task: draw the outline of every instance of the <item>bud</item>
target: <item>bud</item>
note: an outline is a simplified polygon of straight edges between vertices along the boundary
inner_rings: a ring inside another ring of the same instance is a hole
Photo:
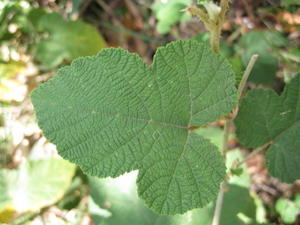
[[[206,10],[209,16],[210,20],[215,21],[216,21],[219,16],[219,15],[221,11],[221,7],[220,7],[213,2],[211,1],[203,3],[202,3]]]

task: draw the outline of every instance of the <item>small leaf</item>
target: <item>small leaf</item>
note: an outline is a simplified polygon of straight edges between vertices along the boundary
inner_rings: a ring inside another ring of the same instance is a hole
[[[237,98],[234,74],[228,62],[221,56],[215,54],[211,51],[209,46],[202,45],[194,41],[177,41],[157,50],[152,67],[147,67],[137,55],[120,49],[106,49],[102,51],[95,57],[84,58],[74,61],[71,66],[67,66],[60,70],[58,75],[33,92],[32,97],[39,124],[47,138],[56,145],[60,154],[65,158],[79,165],[85,173],[99,177],[118,176],[126,172],[138,169],[139,173],[138,182],[138,193],[145,201],[148,206],[157,212],[164,214],[183,213],[190,209],[203,206],[215,198],[218,192],[220,183],[225,177],[225,168],[223,159],[217,148],[206,139],[195,134],[189,128],[195,126],[200,126],[216,120],[229,113],[236,104]]]
[[[267,155],[267,161],[269,172],[274,176],[279,178],[285,182],[292,182],[300,178],[300,141],[299,137],[300,133],[300,75],[297,75],[286,87],[281,96],[278,96],[273,90],[261,89],[252,89],[242,101],[238,115],[235,121],[237,129],[237,135],[241,143],[246,146],[251,148],[255,148],[272,141],[273,143],[269,149]]]
[[[230,170],[233,175],[239,176],[243,174],[243,168],[233,168]]]

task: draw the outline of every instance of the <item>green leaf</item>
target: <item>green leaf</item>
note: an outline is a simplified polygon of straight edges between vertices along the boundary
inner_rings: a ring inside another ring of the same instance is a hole
[[[275,78],[276,72],[278,68],[278,60],[272,54],[271,49],[272,45],[269,41],[271,36],[275,34],[269,34],[273,32],[252,31],[245,34],[241,39],[239,44],[241,51],[242,61],[245,67],[246,67],[250,59],[253,54],[258,54],[259,57],[250,75],[249,80],[255,83],[259,84],[270,85],[273,83],[273,79]],[[279,44],[280,39],[276,37],[274,45]]]
[[[288,199],[284,198],[280,198],[276,201],[275,208],[278,213],[279,213],[281,218],[283,222],[291,224],[292,223],[296,222],[298,214],[299,216],[300,214],[300,210],[296,205],[295,203]]]
[[[75,166],[64,160],[60,159],[51,159],[47,160],[40,160],[28,161],[20,166],[17,170],[12,170],[4,169],[0,170],[0,223],[10,219],[17,213],[22,213],[30,211],[37,211],[41,208],[52,204],[60,199],[70,184],[75,171]],[[11,218],[7,218],[9,214]]]
[[[300,163],[300,140],[299,138],[300,132],[300,76],[298,75],[288,84],[280,97],[273,90],[261,89],[252,89],[242,101],[238,115],[235,121],[237,131],[237,135],[241,143],[246,146],[251,148],[255,148],[272,141],[273,143],[269,149],[267,155],[267,161],[269,172],[274,176],[279,178],[285,182],[292,182],[300,178]]]
[[[36,112],[39,124],[47,138],[56,145],[60,154],[65,158],[79,165],[85,173],[100,177],[110,176],[115,177],[129,171],[139,169],[138,188],[139,195],[143,198],[148,206],[157,212],[164,214],[183,213],[190,209],[203,206],[215,198],[219,189],[219,185],[225,175],[225,168],[222,156],[214,145],[204,138],[190,131],[193,126],[200,126],[216,120],[229,113],[236,104],[237,98],[234,75],[228,62],[221,56],[215,54],[211,51],[209,46],[202,45],[194,41],[177,41],[157,50],[152,67],[147,67],[138,56],[121,49],[106,49],[100,52],[97,56],[76,60],[71,65],[60,70],[58,75],[32,93],[32,99]]]
[[[154,12],[156,17],[158,21],[157,26],[157,31],[162,34],[166,34],[170,31],[172,26],[178,22],[186,20],[190,18],[190,16],[186,14],[183,10],[184,9],[190,4],[191,4],[191,0],[171,0],[173,1],[161,2],[155,2],[151,7]]]
[[[244,217],[240,218],[238,215],[242,214],[250,219],[255,219],[255,206],[253,198],[251,197],[249,193],[249,189],[247,188],[232,184],[231,184],[227,186],[227,190],[224,195],[223,206],[220,221],[221,221],[221,225],[244,225],[243,218]]]
[[[37,45],[35,57],[47,68],[52,68],[59,65],[65,60],[72,60],[79,57],[83,56],[87,56],[96,54],[100,49],[104,48],[106,44],[104,40],[97,30],[92,26],[83,22],[79,21],[65,21],[61,15],[56,13],[49,13],[41,17],[38,23],[38,29],[43,32],[47,32],[49,37],[40,41]]]

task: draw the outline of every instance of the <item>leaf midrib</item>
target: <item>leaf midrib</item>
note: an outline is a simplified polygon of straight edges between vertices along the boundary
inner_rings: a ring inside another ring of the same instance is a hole
[[[58,104],[54,102],[45,102],[46,106],[50,104],[57,107],[63,107],[64,109],[71,110],[75,110],[82,113],[82,112],[92,114],[104,114],[110,117],[117,118],[122,118],[131,119],[148,123],[155,123],[160,125],[165,126],[188,130],[191,127],[189,126],[185,126],[173,123],[166,122],[150,119],[139,118],[132,116],[122,114],[118,113],[114,114],[107,112],[102,112],[94,110],[83,110],[73,106],[68,106],[60,104]]]

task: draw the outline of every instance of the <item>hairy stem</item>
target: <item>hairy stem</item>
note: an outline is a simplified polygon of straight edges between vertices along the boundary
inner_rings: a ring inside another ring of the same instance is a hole
[[[218,27],[213,27],[210,31],[210,45],[211,45],[214,52],[219,53],[220,53],[220,45],[221,29]]]

